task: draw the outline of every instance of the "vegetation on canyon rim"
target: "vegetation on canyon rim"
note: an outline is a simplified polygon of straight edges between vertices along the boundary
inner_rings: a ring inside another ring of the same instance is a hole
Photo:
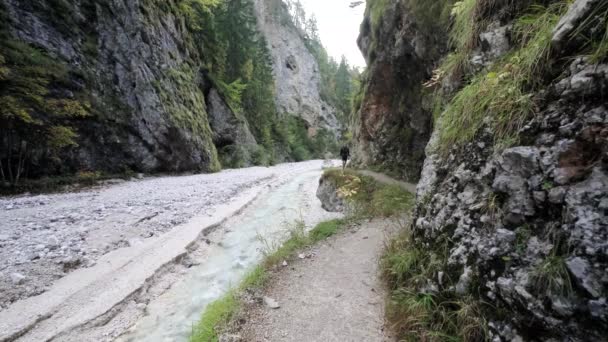
[[[518,134],[520,130],[536,111],[538,99],[534,99],[534,94],[544,87],[560,73],[568,59],[563,57],[557,62],[553,57],[555,52],[551,44],[553,29],[567,9],[570,1],[547,1],[540,3],[512,4],[509,9],[515,19],[513,30],[515,46],[509,53],[478,73],[473,72],[470,60],[471,54],[479,45],[478,34],[489,24],[484,16],[495,4],[490,0],[463,0],[452,5],[452,25],[450,36],[453,52],[446,57],[443,63],[436,71],[444,78],[462,79],[464,87],[436,111],[436,118],[440,123],[440,140],[436,148],[443,153],[447,153],[455,146],[460,146],[474,139],[482,128],[488,126],[492,131],[498,148],[515,144],[519,139]],[[590,18],[581,23],[571,40],[581,39],[587,42],[568,52],[569,57],[586,56],[593,62],[601,62],[607,58],[606,45],[608,34],[608,27],[600,22],[608,13],[608,3],[599,2]],[[604,25],[602,29],[590,33],[589,28],[597,24]]]

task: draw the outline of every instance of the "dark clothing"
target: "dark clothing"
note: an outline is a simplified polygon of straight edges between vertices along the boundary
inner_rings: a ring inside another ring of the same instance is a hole
[[[350,155],[350,151],[348,147],[347,146],[343,146],[340,151],[340,155],[343,161],[345,161],[349,159]]]

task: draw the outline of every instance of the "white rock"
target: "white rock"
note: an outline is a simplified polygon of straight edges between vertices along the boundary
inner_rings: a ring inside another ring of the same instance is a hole
[[[13,273],[10,275],[11,281],[14,285],[19,285],[24,283],[26,278],[25,276],[19,273]]]
[[[265,296],[263,298],[264,304],[268,307],[272,309],[276,309],[280,308],[280,306],[278,302],[272,298]]]
[[[286,262],[285,259],[282,263],[282,266],[286,267],[287,266],[288,266],[287,260]]]

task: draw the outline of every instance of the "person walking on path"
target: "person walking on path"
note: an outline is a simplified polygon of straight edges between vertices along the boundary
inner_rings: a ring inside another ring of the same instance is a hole
[[[340,155],[342,159],[343,165],[343,171],[345,168],[347,163],[349,158],[350,158],[350,151],[348,147],[349,146],[344,145],[341,149],[340,151]]]

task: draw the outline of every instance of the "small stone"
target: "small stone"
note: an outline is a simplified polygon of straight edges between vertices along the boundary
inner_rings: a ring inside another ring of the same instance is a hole
[[[549,202],[553,203],[554,204],[562,204],[566,195],[566,189],[567,188],[559,186],[561,187],[556,187],[549,190],[548,198]]]
[[[137,305],[136,303],[136,308],[141,311],[145,311],[147,307],[147,304],[143,303],[138,303]]]
[[[302,253],[300,253],[299,255],[298,253],[298,258],[301,259],[305,259],[306,257],[306,255]]]
[[[533,193],[533,197],[535,201],[537,204],[541,204],[545,202],[547,197],[546,192],[544,191],[534,191]]]
[[[605,198],[601,200],[598,207],[602,210],[608,210],[608,198]]]
[[[285,259],[282,263],[283,268],[284,267],[288,266],[287,260],[286,262]]]
[[[0,241],[4,241],[9,240],[10,236],[9,238],[9,235],[5,234],[0,234]]]
[[[27,278],[23,275],[19,273],[12,273],[10,276],[11,282],[15,285],[20,285],[24,283],[26,279]]]
[[[544,133],[540,135],[540,137],[536,140],[536,144],[541,145],[551,145],[555,140],[555,136],[554,134]]]
[[[265,296],[264,295],[263,300],[264,304],[268,307],[272,309],[276,309],[280,308],[280,306],[278,302],[272,298]]]
[[[591,271],[591,267],[588,262],[588,261],[580,257],[573,257],[566,261],[566,265],[569,271],[572,275],[574,279],[578,286],[585,290],[587,293],[596,298],[600,297],[601,291],[601,286],[594,276]]]
[[[466,266],[463,273],[460,277],[458,282],[456,286],[456,293],[460,295],[464,295],[468,293],[469,288],[472,278],[472,272],[473,274],[471,267]]]
[[[608,305],[606,301],[606,298],[601,298],[598,300],[591,300],[588,302],[588,306],[590,314],[594,317],[601,319],[606,319],[608,316]]]

